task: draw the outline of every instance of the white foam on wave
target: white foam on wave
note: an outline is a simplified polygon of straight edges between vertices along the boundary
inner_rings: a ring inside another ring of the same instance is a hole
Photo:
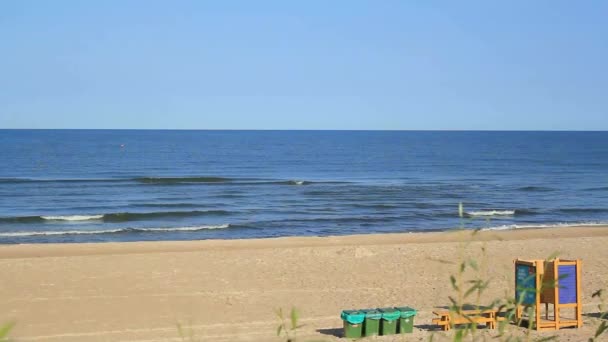
[[[126,228],[106,230],[80,230],[58,231],[34,231],[12,232],[4,232],[0,233],[0,237],[19,237],[42,236],[71,235],[80,235],[103,234],[108,234],[126,232],[167,232],[190,231],[195,231],[211,229],[222,229],[229,228],[230,224],[224,224],[220,225],[210,225],[198,226],[182,227],[150,228]]]
[[[283,184],[296,185],[305,185],[309,184],[309,182],[304,180],[291,180],[287,181]]]
[[[0,237],[17,237],[40,236],[67,235],[73,235],[94,234],[98,234],[117,233],[123,231],[123,229],[116,229],[114,230],[94,230],[82,231],[78,230],[66,231],[36,231],[14,232],[8,232],[0,233]]]
[[[517,229],[539,229],[544,228],[567,227],[583,227],[604,226],[608,225],[608,222],[582,222],[578,223],[563,223],[541,224],[534,224],[518,225],[514,224],[510,225],[504,225],[485,228],[481,229],[483,231],[512,230]]]
[[[63,216],[41,216],[41,218],[45,220],[66,221],[81,221],[94,220],[98,220],[103,219],[104,215],[67,215]]]
[[[229,228],[230,224],[224,224],[220,225],[214,225],[198,226],[186,227],[164,228],[138,228],[133,230],[140,231],[157,231],[162,232],[185,231],[194,231],[203,230],[222,229]]]
[[[483,210],[481,211],[475,211],[467,212],[466,214],[470,216],[508,216],[513,215],[515,214],[515,210]]]

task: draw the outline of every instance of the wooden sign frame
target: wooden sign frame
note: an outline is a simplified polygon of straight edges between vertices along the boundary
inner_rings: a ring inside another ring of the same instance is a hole
[[[565,327],[582,327],[581,280],[582,260],[561,260],[557,258],[549,261],[541,260],[526,260],[518,259],[514,260],[515,272],[516,321],[526,320],[538,330],[555,330]],[[562,309],[570,309],[574,309],[574,319],[566,319],[561,316]],[[552,305],[553,319],[550,319],[549,305]],[[545,303],[545,316],[543,320],[541,309]],[[524,308],[532,308],[533,315],[530,315],[530,311],[524,312]],[[571,279],[574,274],[575,279]],[[527,317],[523,316],[528,313]]]

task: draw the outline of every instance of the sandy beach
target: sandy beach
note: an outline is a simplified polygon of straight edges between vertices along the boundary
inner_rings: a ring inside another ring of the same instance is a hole
[[[301,313],[302,326],[297,333],[301,340],[339,341],[341,323],[339,314],[342,309],[406,305],[419,309],[414,331],[406,340],[427,340],[433,333],[438,338],[445,334],[430,326],[433,308],[449,305],[448,296],[453,294],[448,276],[456,272],[456,265],[440,261],[458,261],[465,257],[474,257],[479,260],[482,276],[492,282],[481,301],[487,302],[513,294],[513,258],[542,259],[557,252],[560,258],[579,258],[583,260],[583,278],[584,328],[533,334],[541,336],[559,335],[559,341],[582,341],[587,339],[600,321],[596,316],[599,300],[591,297],[594,291],[608,288],[608,226],[568,227],[480,232],[473,237],[470,232],[387,234],[331,237],[302,237],[250,240],[216,240],[181,242],[147,242],[125,243],[12,245],[0,246],[0,301],[2,306],[0,322],[15,321],[16,325],[11,335],[16,341],[181,341],[177,325],[182,325],[188,341],[277,341],[275,309],[297,307]],[[404,340],[397,337],[376,337],[380,341]],[[488,336],[494,336],[496,331],[482,331]],[[519,334],[522,330],[512,327],[513,333]]]

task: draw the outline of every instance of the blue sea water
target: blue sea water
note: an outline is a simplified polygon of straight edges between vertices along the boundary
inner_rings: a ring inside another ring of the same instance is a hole
[[[448,230],[464,226],[510,228],[534,225],[608,222],[608,132],[502,132],[388,131],[176,131],[120,130],[0,130],[0,243],[90,242],[119,241],[221,239],[313,235],[318,236],[369,233]],[[458,217],[458,202],[463,202],[466,218]]]

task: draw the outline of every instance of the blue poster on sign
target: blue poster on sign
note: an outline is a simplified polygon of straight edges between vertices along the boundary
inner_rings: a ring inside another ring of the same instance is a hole
[[[577,273],[576,266],[572,265],[560,265],[559,268],[559,300],[560,304],[568,304],[577,303]]]
[[[535,304],[536,298],[536,271],[534,266],[516,264],[516,299],[520,304],[527,305],[531,305]]]

